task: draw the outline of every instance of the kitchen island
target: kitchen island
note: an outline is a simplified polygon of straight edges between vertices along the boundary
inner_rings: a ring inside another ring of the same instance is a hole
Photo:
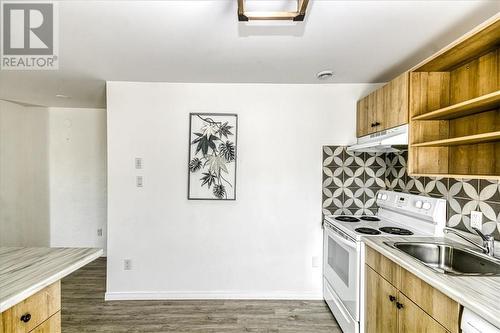
[[[61,304],[60,295],[60,280],[75,271],[101,256],[103,253],[103,249],[85,248],[40,248],[0,247],[0,333],[22,332],[51,333],[61,332],[60,315]]]

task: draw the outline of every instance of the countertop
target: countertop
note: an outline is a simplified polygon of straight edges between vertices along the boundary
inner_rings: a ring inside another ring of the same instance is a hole
[[[59,280],[99,257],[103,254],[103,249],[85,248],[30,248],[0,247],[0,313],[31,296],[45,287]]]
[[[426,266],[416,259],[397,249],[384,244],[384,242],[438,242],[454,244],[458,243],[462,246],[473,249],[458,242],[453,241],[448,238],[424,237],[405,237],[393,236],[389,237],[379,236],[375,237],[363,236],[364,243],[379,252],[443,293],[449,297],[485,319],[494,325],[500,328],[500,276],[452,276],[438,273]]]

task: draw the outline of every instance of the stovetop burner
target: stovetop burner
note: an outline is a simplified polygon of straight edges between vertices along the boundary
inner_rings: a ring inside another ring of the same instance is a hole
[[[373,216],[361,216],[360,219],[366,221],[371,221],[376,222],[381,220],[377,217]]]
[[[344,222],[357,222],[361,221],[359,219],[352,216],[339,216],[335,217],[336,220]]]
[[[395,227],[382,227],[378,229],[383,232],[395,235],[413,235],[413,232],[407,229]]]
[[[372,228],[364,227],[359,227],[361,228],[356,228],[355,231],[362,234],[375,235],[381,234],[382,233],[378,230]]]

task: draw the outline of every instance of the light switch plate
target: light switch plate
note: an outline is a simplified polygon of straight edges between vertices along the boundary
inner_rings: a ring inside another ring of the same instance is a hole
[[[131,259],[124,259],[124,270],[131,270],[132,268],[132,263]]]
[[[476,211],[471,211],[470,219],[471,227],[474,228],[481,230],[482,228],[482,220],[483,216],[482,212]]]
[[[141,176],[137,176],[136,179],[136,186],[139,187],[143,187],[144,183],[143,185],[143,177]]]
[[[142,169],[143,167],[143,162],[142,158],[138,157],[136,157],[135,160],[135,168],[138,169]]]
[[[102,237],[103,236],[103,232],[102,228],[98,228],[97,231],[97,236]]]

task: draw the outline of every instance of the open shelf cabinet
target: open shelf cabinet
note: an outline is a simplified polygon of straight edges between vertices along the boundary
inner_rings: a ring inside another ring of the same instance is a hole
[[[422,114],[413,118],[415,120],[447,120],[465,116],[500,107],[500,90],[497,91],[471,99],[452,105]]]
[[[500,140],[500,130],[495,132],[491,132],[480,134],[469,135],[458,137],[431,141],[427,141],[422,143],[414,143],[413,146],[416,147],[442,147],[462,145],[466,145],[480,143],[495,142]]]
[[[416,67],[410,71],[410,135],[408,172],[412,175],[440,177],[477,178],[491,178],[500,179],[500,15],[498,15]]]

